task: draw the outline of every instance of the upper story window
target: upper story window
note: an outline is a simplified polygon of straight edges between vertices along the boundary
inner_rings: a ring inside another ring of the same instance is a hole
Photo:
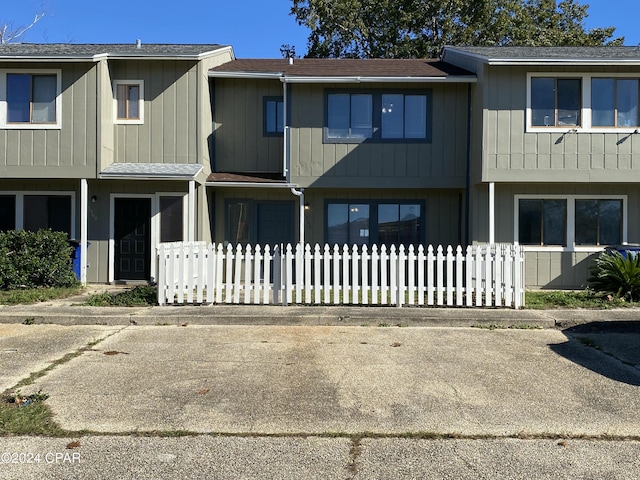
[[[381,134],[382,138],[399,138],[426,139],[427,100],[425,95],[382,94],[381,125]]]
[[[428,142],[430,131],[429,127],[431,94],[427,91],[405,92],[385,91],[329,92],[326,97],[326,124],[324,141],[328,143],[357,143],[366,141],[383,142],[411,141]]]
[[[284,131],[284,103],[282,97],[265,97],[264,102],[264,134],[268,136],[271,135],[282,135]]]
[[[527,132],[551,132],[561,130],[579,132],[606,132],[615,129],[623,133],[630,133],[640,126],[639,104],[640,100],[640,80],[637,75],[623,74],[608,75],[596,74],[536,74],[528,74]]]
[[[356,138],[363,139],[372,137],[373,130],[372,115],[372,94],[361,94],[337,93],[328,95],[327,104],[327,134],[328,138]]]
[[[61,91],[60,72],[48,70],[28,71],[7,70],[0,73],[0,128],[12,129],[44,129],[60,127],[60,95]]]
[[[635,127],[639,126],[638,112],[639,90],[639,80],[627,78],[592,78],[591,84],[592,126],[605,127]]]
[[[549,127],[580,126],[581,98],[581,80],[573,78],[556,78],[536,77],[531,79],[531,106],[532,126],[545,126]]]
[[[114,83],[114,99],[115,123],[122,123],[143,124],[143,120],[144,106],[143,82],[139,80],[116,80]]]

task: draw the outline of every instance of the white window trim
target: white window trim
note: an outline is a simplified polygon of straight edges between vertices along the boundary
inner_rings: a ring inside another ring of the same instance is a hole
[[[144,124],[144,80],[115,80],[112,82],[113,96],[113,118],[114,124]],[[134,85],[139,87],[139,119],[124,119],[118,118],[117,89],[118,85]]]
[[[631,78],[640,79],[640,73],[607,73],[603,72],[586,74],[580,73],[558,72],[527,72],[526,93],[526,133],[608,133],[625,134],[638,133],[640,128],[634,127],[591,127],[592,118],[591,113],[591,80],[594,78]],[[567,128],[567,126],[557,127],[546,127],[532,126],[531,91],[531,79],[536,77],[553,78],[576,78],[581,80],[582,88],[580,117],[582,125]]]
[[[15,230],[22,230],[24,226],[24,197],[33,195],[44,196],[71,196],[71,226],[70,239],[76,239],[76,204],[75,200],[76,194],[74,191],[0,191],[1,196],[16,196],[15,211]]]
[[[45,130],[60,129],[62,124],[61,120],[62,116],[62,73],[60,69],[2,69],[0,72],[0,129],[33,130]],[[56,74],[56,98],[55,102],[56,108],[56,122],[48,123],[7,122],[7,115],[8,111],[7,104],[7,74],[13,73],[38,75],[47,74],[49,75]]]
[[[525,251],[554,252],[586,252],[590,253],[603,251],[606,246],[575,245],[575,200],[585,199],[594,200],[606,199],[615,200],[622,200],[622,244],[628,244],[628,199],[627,195],[596,195],[582,194],[578,195],[554,194],[520,194],[514,196],[514,239],[516,244],[519,243],[519,200],[524,199],[555,199],[567,201],[567,223],[566,240],[567,246],[523,245]]]

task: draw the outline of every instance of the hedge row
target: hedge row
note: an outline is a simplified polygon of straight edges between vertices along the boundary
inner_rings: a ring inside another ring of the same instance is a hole
[[[66,233],[43,230],[32,232],[21,230],[0,232],[0,289],[6,290],[26,288],[49,287],[69,287],[78,283],[73,270],[72,257],[73,247],[69,244]]]

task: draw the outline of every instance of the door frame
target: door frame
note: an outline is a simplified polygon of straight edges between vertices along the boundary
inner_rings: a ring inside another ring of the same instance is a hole
[[[151,208],[150,227],[151,231],[150,244],[150,276],[149,281],[155,282],[157,274],[156,250],[159,243],[160,229],[160,213],[159,209],[160,197],[168,196],[177,197],[183,197],[183,237],[186,241],[189,237],[191,230],[189,220],[191,216],[189,211],[188,192],[174,192],[166,191],[147,194],[110,193],[108,257],[108,282],[112,284],[115,280],[115,198],[130,198],[134,199],[146,198],[151,200]]]

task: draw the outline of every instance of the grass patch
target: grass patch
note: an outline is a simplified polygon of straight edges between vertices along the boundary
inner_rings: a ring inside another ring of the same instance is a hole
[[[152,306],[157,305],[157,287],[145,286],[138,286],[130,290],[113,294],[106,292],[99,294],[92,295],[83,305],[90,306],[119,306],[123,307],[134,306]]]
[[[23,435],[43,435],[58,436],[65,433],[54,421],[50,409],[39,399],[33,399],[27,404],[16,401],[17,396],[5,395],[0,396],[0,434]],[[46,395],[39,392],[30,397],[40,396],[45,398]]]
[[[596,309],[639,307],[640,303],[626,301],[622,299],[616,299],[611,296],[598,293],[588,289],[580,291],[529,291],[525,292],[525,308],[530,309],[581,308]]]
[[[103,338],[93,341],[76,351],[66,354],[43,369],[33,373],[19,382],[12,388],[7,390],[0,395],[0,435],[37,435],[62,436],[69,433],[62,429],[54,422],[52,412],[44,402],[49,396],[41,391],[28,395],[24,395],[20,392],[20,388],[30,385],[53,369],[81,355],[116,332],[114,332]]]
[[[543,329],[543,327],[538,325],[522,324],[509,325],[493,324],[487,325],[472,325],[472,328],[491,330],[511,329],[518,330],[532,330]]]
[[[40,288],[12,290],[4,290],[0,291],[0,305],[31,304],[42,302],[55,299],[65,298],[80,294],[84,289],[80,286],[73,286],[75,287],[59,288],[54,287],[48,288],[44,287]]]

